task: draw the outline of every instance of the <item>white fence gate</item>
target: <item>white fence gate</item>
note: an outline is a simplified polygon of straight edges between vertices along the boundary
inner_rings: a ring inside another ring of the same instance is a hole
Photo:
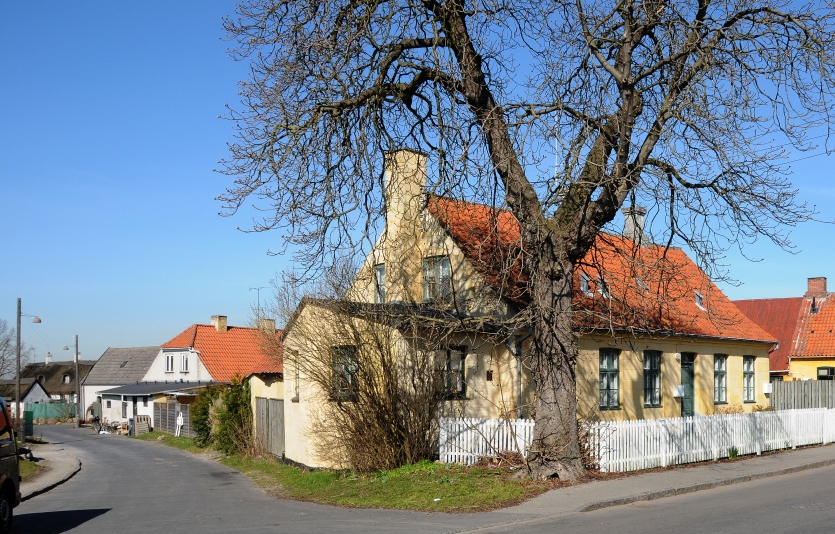
[[[711,460],[728,457],[733,447],[738,455],[753,454],[785,448],[835,442],[835,409],[818,408],[808,409],[648,420],[592,423],[587,423],[589,453],[597,460],[601,471],[622,472]],[[532,439],[534,421],[530,420],[507,421],[491,419],[444,418],[440,421],[440,461],[473,464],[481,457],[495,456],[504,451],[517,451],[526,455]]]
[[[480,457],[494,457],[509,451],[526,455],[532,441],[534,421],[529,419],[506,420],[471,418],[440,418],[440,461],[447,463],[463,463],[469,465],[476,463]]]

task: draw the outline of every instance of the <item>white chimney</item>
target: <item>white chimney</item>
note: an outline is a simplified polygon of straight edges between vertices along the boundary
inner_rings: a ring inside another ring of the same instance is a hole
[[[47,352],[46,356],[45,357],[45,363],[47,364],[51,364],[53,360],[53,357],[50,352]]]
[[[632,206],[634,207],[624,208],[621,210],[625,218],[623,233],[624,237],[628,238],[640,244],[644,236],[645,217],[647,210],[640,206]]]
[[[216,327],[218,332],[227,332],[227,316],[219,315],[213,315],[211,318],[211,324]]]

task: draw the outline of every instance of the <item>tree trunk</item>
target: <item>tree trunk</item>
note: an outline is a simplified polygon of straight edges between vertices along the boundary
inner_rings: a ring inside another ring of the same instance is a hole
[[[553,255],[541,253],[537,259],[539,264],[532,285],[532,306],[534,306],[533,343],[531,358],[531,365],[536,388],[535,423],[533,442],[529,462],[531,477],[538,479],[557,477],[564,480],[574,480],[585,473],[580,453],[576,412],[576,377],[577,345],[572,322],[573,264],[568,260],[556,260]]]

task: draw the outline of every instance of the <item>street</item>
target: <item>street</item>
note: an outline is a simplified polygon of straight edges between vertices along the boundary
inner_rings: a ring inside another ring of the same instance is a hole
[[[73,450],[83,463],[82,471],[63,485],[21,504],[16,510],[14,533],[102,533],[165,532],[178,533],[281,532],[454,532],[472,530],[488,532],[642,532],[831,532],[835,521],[835,467],[827,467],[675,497],[588,512],[545,517],[512,509],[482,514],[435,514],[377,510],[347,509],[272,498],[242,474],[218,464],[166,446],[115,436],[95,434],[88,429],[76,429],[66,426],[37,427],[45,439]]]

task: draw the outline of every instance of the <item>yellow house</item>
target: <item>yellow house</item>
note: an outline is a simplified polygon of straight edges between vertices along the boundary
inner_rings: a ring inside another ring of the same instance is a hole
[[[756,404],[767,405],[764,384],[769,380],[769,350],[776,340],[742,314],[681,250],[644,242],[642,231],[644,210],[626,210],[630,223],[622,236],[604,234],[575,273],[575,302],[579,352],[576,370],[579,418],[591,420],[611,420],[710,415],[727,405],[751,411]],[[386,155],[386,228],[363,263],[346,299],[359,305],[353,321],[363,321],[362,310],[382,310],[391,318],[403,313],[431,329],[432,321],[453,318],[442,347],[432,347],[447,378],[450,397],[443,411],[467,417],[530,417],[535,395],[527,365],[530,331],[513,320],[527,304],[527,283],[519,252],[519,225],[509,211],[426,193],[425,156],[409,150]],[[310,466],[338,466],[327,445],[316,443],[316,428],[327,423],[321,403],[334,402],[332,395],[323,394],[306,375],[302,362],[316,351],[329,350],[342,355],[346,346],[327,346],[335,324],[343,321],[328,302],[305,299],[284,331],[285,371],[285,410],[286,458]],[[402,328],[392,319],[391,329]]]
[[[743,300],[734,302],[744,314],[777,339],[778,343],[771,353],[771,380],[835,380],[835,313],[835,300],[832,293],[827,291],[827,279],[823,277],[813,277],[807,279],[807,292],[801,297]]]

